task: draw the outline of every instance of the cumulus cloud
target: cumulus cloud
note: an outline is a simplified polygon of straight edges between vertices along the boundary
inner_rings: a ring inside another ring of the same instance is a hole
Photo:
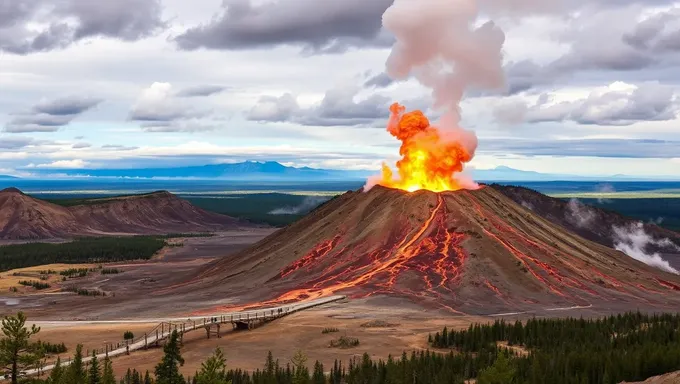
[[[295,97],[290,94],[285,94],[279,97],[269,96],[263,96],[247,115],[248,119],[253,121],[274,122],[290,122],[308,126],[358,126],[369,125],[386,117],[389,110],[390,98],[375,94],[363,98],[359,97],[360,87],[351,86],[336,88],[328,91],[321,102],[317,105],[310,108],[304,108],[300,107]]]
[[[73,0],[11,0],[0,2],[0,51],[17,54],[26,54],[63,48],[84,39],[98,36],[132,41],[147,37],[166,26],[161,19],[162,6],[159,0],[127,0],[105,1]]]
[[[394,0],[355,0],[333,1],[303,0],[281,0],[255,5],[249,0],[226,0],[222,2],[223,9],[208,23],[190,28],[174,39],[181,49],[190,50],[200,48],[233,50],[268,47],[278,45],[295,45],[303,47],[307,52],[320,53],[333,53],[342,52],[353,46],[389,46],[392,42],[392,38],[381,30],[381,15]]]
[[[621,126],[630,125],[643,121],[669,121],[677,118],[679,100],[673,87],[657,83],[645,83],[634,86],[623,83],[614,83],[607,87],[603,87],[592,90],[586,98],[570,101],[554,102],[554,95],[548,94],[541,95],[535,104],[531,105],[522,100],[516,99],[507,100],[497,105],[493,113],[495,118],[501,123],[516,124],[523,121],[531,123],[571,121],[583,125],[600,125]]]
[[[576,226],[583,229],[591,228],[593,224],[596,219],[596,215],[593,210],[581,202],[577,199],[570,199],[567,205],[565,213],[567,221]]]
[[[300,204],[296,206],[288,206],[280,208],[275,209],[268,213],[271,215],[295,215],[304,214],[309,212],[321,204],[329,200],[329,197],[319,196],[306,196]]]
[[[674,244],[668,239],[654,239],[651,235],[647,234],[642,223],[638,223],[623,227],[613,226],[614,240],[614,248],[635,259],[649,265],[671,273],[680,274],[679,271],[670,266],[669,262],[665,260],[657,253],[648,252],[647,248],[651,246],[666,247],[672,247],[680,251],[680,247]]]
[[[4,132],[16,133],[39,132],[54,132],[67,125],[76,118],[82,114],[100,104],[103,100],[85,96],[70,96],[67,97],[49,100],[46,99],[42,100],[28,111],[15,114],[15,117],[8,122],[4,128]]]
[[[143,90],[129,113],[129,119],[141,122],[141,127],[144,132],[193,132],[213,130],[215,126],[207,125],[200,120],[210,114],[210,111],[204,110],[198,110],[182,98],[178,98],[176,93],[170,83],[164,83],[156,82],[149,87]]]

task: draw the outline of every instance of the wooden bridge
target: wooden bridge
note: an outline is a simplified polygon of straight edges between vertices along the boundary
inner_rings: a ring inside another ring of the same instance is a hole
[[[126,355],[134,351],[141,350],[160,345],[161,342],[169,338],[173,331],[177,331],[180,337],[189,332],[203,330],[209,339],[212,335],[220,339],[225,325],[233,330],[238,329],[248,330],[266,322],[304,310],[318,306],[345,299],[345,296],[337,295],[276,307],[237,312],[218,314],[211,316],[167,319],[142,336],[116,344],[109,344],[100,349],[87,351],[89,356],[84,356],[83,361],[87,363],[92,359],[91,355],[93,351],[99,360],[107,356],[111,358],[122,355]],[[22,372],[22,376],[39,375],[54,368],[54,363]],[[105,321],[81,321],[85,324],[122,324],[132,322],[123,320],[118,321],[112,320]],[[61,361],[62,367],[71,364],[71,360]],[[47,322],[57,324],[61,323],[76,324],[80,322]],[[134,323],[151,322],[146,320],[135,320]],[[4,377],[0,376],[0,380],[4,380]]]

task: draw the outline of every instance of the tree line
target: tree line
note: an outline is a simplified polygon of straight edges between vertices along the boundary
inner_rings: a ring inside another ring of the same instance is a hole
[[[7,271],[12,269],[57,263],[75,264],[84,263],[101,263],[145,259],[149,259],[166,245],[164,237],[146,236],[135,236],[133,237],[112,237],[82,238],[66,243],[31,243],[0,246],[0,271]]]

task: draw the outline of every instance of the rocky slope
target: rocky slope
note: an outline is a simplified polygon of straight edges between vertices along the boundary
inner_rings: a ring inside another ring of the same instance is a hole
[[[178,232],[193,232],[216,231],[235,228],[246,225],[230,217],[205,211],[167,192],[159,192],[151,194],[89,201],[84,205],[64,207],[27,196],[17,189],[7,189],[0,192],[0,240],[38,240],[84,236],[128,234],[160,234]]]

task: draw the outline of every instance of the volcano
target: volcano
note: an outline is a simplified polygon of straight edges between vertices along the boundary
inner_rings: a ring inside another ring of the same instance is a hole
[[[420,191],[413,193],[377,186],[367,192],[348,192],[326,203],[295,224],[281,230],[237,255],[219,260],[200,273],[197,280],[213,287],[229,287],[230,293],[249,301],[260,300],[257,305],[267,305],[340,293],[355,298],[393,297],[406,299],[421,306],[473,314],[482,314],[505,310],[522,310],[535,307],[604,305],[609,308],[636,308],[642,305],[658,308],[677,307],[680,302],[680,277],[648,266],[612,249],[584,238],[535,214],[491,187],[438,193]]]

